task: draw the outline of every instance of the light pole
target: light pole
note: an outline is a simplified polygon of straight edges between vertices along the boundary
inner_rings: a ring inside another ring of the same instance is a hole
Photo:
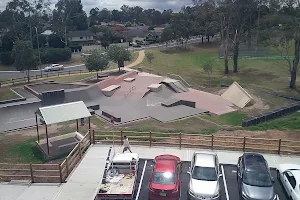
[[[39,44],[38,34],[37,27],[35,27],[36,33],[37,44],[38,48],[39,58],[39,62],[40,68],[39,66],[40,69],[41,77],[42,79],[42,75],[41,62],[41,57],[40,53]]]

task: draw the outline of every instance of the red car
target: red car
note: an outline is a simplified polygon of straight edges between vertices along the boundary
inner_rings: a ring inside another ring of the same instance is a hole
[[[149,200],[176,200],[180,199],[180,175],[182,170],[181,167],[181,160],[177,156],[169,155],[159,155],[161,156],[156,156],[154,160],[154,167],[153,172],[149,181]]]

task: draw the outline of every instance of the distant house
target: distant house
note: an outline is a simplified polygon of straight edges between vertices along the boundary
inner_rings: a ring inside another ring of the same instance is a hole
[[[156,34],[161,34],[163,31],[168,25],[169,24],[162,24],[164,25],[159,25],[154,28],[154,32],[158,33]]]
[[[73,45],[82,45],[82,46],[86,45],[90,45],[94,44],[94,36],[92,32],[88,30],[84,30],[86,31],[75,31],[69,32],[69,40],[72,46]]]
[[[134,27],[128,27],[127,26],[128,30],[123,32],[123,34],[125,38],[127,37],[133,39],[131,40],[135,42],[138,41],[145,41],[148,34],[149,34],[148,27],[149,26],[136,26]]]
[[[117,25],[113,25],[115,26],[111,26],[110,29],[113,31],[117,31],[122,32],[127,30],[127,28],[123,26]]]

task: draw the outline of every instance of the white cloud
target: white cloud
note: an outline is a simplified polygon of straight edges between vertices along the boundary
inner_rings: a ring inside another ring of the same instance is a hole
[[[84,10],[88,13],[86,14],[88,14],[91,8],[98,7],[101,11],[101,9],[106,8],[110,10],[115,9],[120,9],[121,6],[125,4],[125,5],[134,6],[140,6],[144,8],[145,9],[149,8],[153,8],[161,10],[167,9],[171,9],[175,11],[179,11],[182,6],[185,5],[191,5],[192,0],[81,0],[83,5]],[[10,0],[0,0],[0,10],[4,10],[6,6],[6,3]],[[52,6],[50,7],[54,7],[54,4],[58,1],[56,0],[51,0]]]

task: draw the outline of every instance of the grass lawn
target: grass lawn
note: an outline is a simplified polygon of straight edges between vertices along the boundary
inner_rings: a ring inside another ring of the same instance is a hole
[[[215,116],[217,115],[211,116],[205,116],[201,117],[203,118],[216,123],[220,125],[226,125],[237,126],[241,126],[243,119],[245,119],[249,116],[247,114],[236,112],[231,112],[233,113],[224,114],[220,116]]]
[[[300,129],[300,113],[298,112],[295,113],[281,118],[272,121],[263,123],[256,126],[251,126],[246,129],[254,131],[273,130],[283,130],[281,131],[288,130],[293,130]]]
[[[2,87],[4,88],[0,88],[0,101],[2,101],[12,99],[20,98],[20,97],[7,87]]]

